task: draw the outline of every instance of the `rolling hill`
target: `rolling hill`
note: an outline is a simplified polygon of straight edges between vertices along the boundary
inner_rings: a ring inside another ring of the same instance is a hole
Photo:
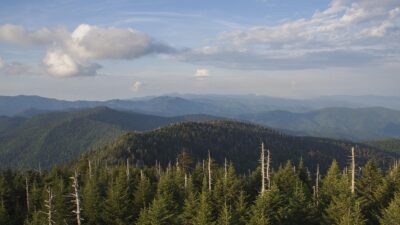
[[[117,139],[111,144],[104,147],[87,153],[82,159],[88,159],[106,161],[110,164],[123,163],[128,157],[138,165],[153,165],[157,160],[165,166],[170,162],[174,162],[178,154],[183,151],[189,153],[195,160],[200,161],[206,158],[209,149],[212,156],[218,163],[222,163],[225,157],[233,161],[238,169],[243,172],[253,168],[259,163],[260,145],[263,140],[271,152],[274,166],[276,167],[287,160],[298,161],[301,157],[310,168],[314,168],[319,163],[322,169],[326,169],[334,158],[343,166],[347,163],[351,147],[356,143],[322,138],[289,136],[274,130],[255,125],[231,121],[212,121],[210,122],[198,123],[192,122],[175,124],[151,131],[142,133],[128,133]],[[359,143],[357,150],[357,161],[361,164],[373,158],[382,163],[391,161],[393,155]]]
[[[400,139],[392,138],[388,139],[375,140],[367,141],[366,143],[372,146],[374,146],[386,151],[400,154]]]
[[[200,115],[193,115],[177,117],[163,117],[129,112],[119,111],[104,107],[98,107],[96,108],[63,112],[54,112],[37,115],[29,118],[17,117],[0,117],[0,164],[2,168],[11,167],[33,167],[37,168],[40,164],[42,168],[48,168],[52,165],[66,162],[77,157],[83,152],[90,149],[100,147],[110,142],[117,137],[128,131],[142,131],[149,130],[173,123],[185,121],[202,121],[215,119],[215,117]]]
[[[296,113],[284,111],[275,111],[253,114],[248,114],[240,116],[241,119],[268,126],[288,131],[294,134],[354,140],[378,139],[392,137],[400,137],[400,111],[384,108],[376,107],[374,108],[329,108],[303,113]]]

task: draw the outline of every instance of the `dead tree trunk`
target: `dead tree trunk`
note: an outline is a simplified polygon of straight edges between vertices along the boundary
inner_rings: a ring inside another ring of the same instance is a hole
[[[71,211],[75,214],[76,214],[77,225],[81,225],[82,218],[81,217],[81,213],[80,198],[79,185],[78,178],[78,174],[76,170],[75,171],[74,176],[70,178],[73,180],[72,186],[74,191],[71,195],[73,198],[72,202],[75,204],[75,210]]]
[[[271,188],[271,181],[270,172],[270,168],[271,158],[270,151],[268,148],[267,153],[267,158],[266,173],[266,177],[268,184],[267,182],[268,188],[269,191]]]
[[[30,208],[29,193],[29,183],[27,175],[25,178],[25,183],[26,199],[26,203],[28,215],[30,212]]]
[[[92,178],[92,171],[91,162],[92,161],[88,160],[89,173],[89,177],[90,181]]]
[[[209,190],[211,193],[212,185],[212,176],[211,165],[211,161],[210,150],[208,153],[208,184]]]
[[[186,190],[188,181],[187,173],[185,173],[184,178],[184,187]]]
[[[263,195],[265,191],[265,155],[264,144],[262,141],[261,148],[261,174],[262,178],[261,183],[261,194]]]
[[[126,163],[126,172],[127,182],[129,182],[130,176],[130,169],[129,162],[129,158],[127,158]]]
[[[319,163],[317,166],[316,178],[315,185],[315,200],[317,205],[318,205],[319,193],[319,179],[320,175],[319,172],[320,174],[319,167]]]
[[[225,156],[224,167],[224,177],[225,183],[227,181],[228,167],[227,160]]]
[[[354,194],[355,192],[355,150],[353,146],[352,148],[352,154],[351,158],[352,162],[351,169],[352,167],[351,172],[351,193]]]
[[[54,210],[53,205],[53,200],[54,196],[51,188],[50,187],[47,189],[48,195],[48,200],[45,200],[45,207],[47,208],[47,212],[45,213],[47,216],[48,221],[48,225],[52,225],[56,223],[53,220],[53,214]]]

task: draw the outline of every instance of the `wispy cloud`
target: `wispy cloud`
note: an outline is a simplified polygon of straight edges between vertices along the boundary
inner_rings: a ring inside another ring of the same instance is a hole
[[[333,0],[328,8],[323,11],[317,11],[309,18],[303,18],[295,20],[286,20],[275,26],[258,26],[221,33],[213,44],[188,51],[181,55],[179,59],[199,64],[241,69],[254,69],[275,70],[298,69],[329,67],[342,67],[362,65],[369,63],[378,64],[385,60],[399,60],[400,41],[400,7],[397,0],[385,0],[381,1],[367,0]],[[394,49],[397,53],[393,54]]]
[[[39,73],[38,68],[34,68],[26,64],[19,62],[14,61],[12,62],[7,62],[0,57],[0,74],[7,75],[15,76],[18,75],[24,75],[37,74]]]

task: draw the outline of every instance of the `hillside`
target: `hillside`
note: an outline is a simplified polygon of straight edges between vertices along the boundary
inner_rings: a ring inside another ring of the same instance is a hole
[[[93,107],[106,107],[121,111],[132,111],[147,114],[157,115],[163,117],[182,116],[192,114],[205,114],[220,117],[246,121],[278,129],[293,134],[334,138],[361,141],[400,137],[400,111],[394,110],[398,108],[396,103],[397,97],[357,96],[335,96],[310,99],[290,99],[251,95],[184,95],[174,94],[176,95],[137,98],[133,99],[100,101],[66,101],[35,96],[0,96],[0,115],[30,117],[50,111],[70,111]],[[370,106],[384,106],[389,108],[374,107]],[[368,99],[372,100],[368,105]]]
[[[374,146],[386,151],[400,154],[400,139],[397,139],[394,138],[390,139],[386,139],[367,141],[366,143],[372,146]]]
[[[383,108],[359,108],[355,109],[347,108],[328,108],[304,113],[295,113],[284,111],[274,111],[255,114],[249,114],[243,115],[239,118],[256,123],[276,128],[288,130],[294,133],[299,134],[314,136],[336,138],[340,139],[359,140],[376,139],[392,137],[400,137],[400,111]]]
[[[0,117],[0,163],[1,167],[33,167],[37,168],[40,164],[42,168],[47,168],[52,165],[62,163],[78,157],[84,151],[94,148],[100,147],[110,142],[117,137],[128,131],[143,131],[152,129],[169,124],[184,121],[201,121],[213,119],[213,117],[199,115],[195,115],[179,117],[162,117],[129,112],[118,111],[103,107],[88,109],[64,112],[54,112],[37,115],[30,118],[14,117]]]
[[[318,162],[322,169],[326,169],[333,159],[337,159],[339,164],[343,166],[347,164],[351,146],[355,143],[329,139],[309,137],[298,137],[286,135],[273,130],[254,125],[229,121],[216,121],[203,123],[186,123],[176,124],[152,131],[141,133],[128,133],[117,139],[114,143],[95,151],[90,152],[85,156],[94,159],[105,160],[111,164],[124,162],[126,158],[130,158],[139,165],[153,165],[157,159],[164,165],[174,161],[178,154],[184,150],[197,160],[205,159],[209,149],[216,162],[222,163],[225,157],[233,161],[241,171],[254,168],[258,163],[260,152],[260,145],[263,140],[271,151],[274,167],[287,160],[298,161],[301,157],[310,168],[314,168]],[[357,152],[359,162],[363,163],[367,160],[373,158],[380,162],[389,162],[393,155],[365,145],[359,145]]]

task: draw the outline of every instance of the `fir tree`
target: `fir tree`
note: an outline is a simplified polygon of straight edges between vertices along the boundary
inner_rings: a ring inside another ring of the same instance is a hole
[[[103,216],[107,224],[114,225],[123,225],[127,224],[131,221],[133,212],[131,211],[130,202],[130,198],[128,194],[128,189],[126,176],[124,172],[119,171],[114,181],[111,181],[108,187]]]
[[[210,194],[208,188],[208,180],[206,176],[204,176],[203,182],[203,186],[202,191],[199,197],[199,201],[198,208],[196,216],[194,220],[194,225],[213,225],[214,218],[211,204],[210,199]]]
[[[219,215],[217,222],[218,225],[229,225],[233,224],[232,211],[232,207],[224,203],[224,205]]]
[[[168,209],[168,202],[161,196],[153,200],[152,204],[147,208],[146,208],[141,212],[138,220],[137,225],[172,225],[177,224],[174,219],[175,215]]]
[[[180,217],[181,224],[184,225],[194,225],[194,219],[195,219],[198,208],[198,204],[194,190],[193,185],[192,179],[191,176],[188,180],[187,185],[185,192],[185,200],[184,202],[183,211]]]
[[[390,203],[388,207],[382,210],[382,216],[380,219],[380,224],[383,225],[392,225],[399,224],[400,222],[400,192],[398,192]]]

